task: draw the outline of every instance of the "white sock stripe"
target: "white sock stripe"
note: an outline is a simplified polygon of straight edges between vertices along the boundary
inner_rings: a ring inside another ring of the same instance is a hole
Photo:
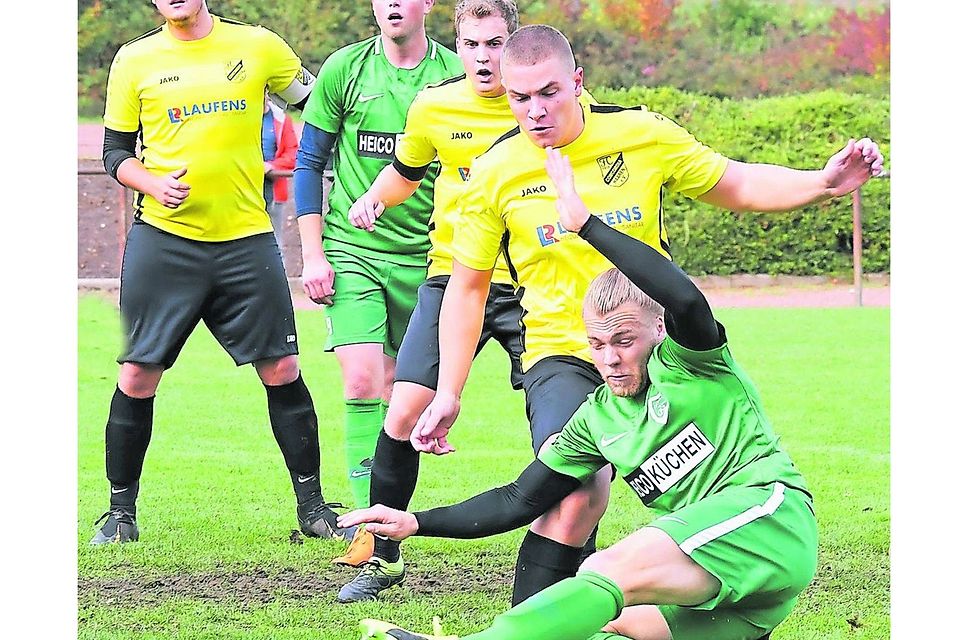
[[[774,485],[773,494],[761,505],[755,505],[744,512],[708,528],[690,537],[680,545],[681,550],[688,555],[694,550],[759,518],[774,513],[784,501],[785,486],[777,481]]]

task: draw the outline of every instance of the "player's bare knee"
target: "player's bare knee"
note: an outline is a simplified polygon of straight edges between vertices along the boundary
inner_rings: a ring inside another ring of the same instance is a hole
[[[399,403],[395,405],[390,405],[384,422],[384,429],[388,436],[395,440],[402,441],[408,440],[419,416],[419,412],[411,411],[409,407]]]
[[[377,372],[357,368],[344,372],[344,394],[346,399],[371,399],[380,398],[382,393],[382,384],[381,375]]]
[[[165,368],[158,365],[148,365],[127,362],[122,364],[118,378],[118,388],[126,395],[133,398],[148,398],[154,396]]]
[[[253,364],[260,378],[264,384],[272,386],[278,386],[288,384],[296,381],[300,374],[298,360],[295,355],[292,355],[279,358],[259,361]]]

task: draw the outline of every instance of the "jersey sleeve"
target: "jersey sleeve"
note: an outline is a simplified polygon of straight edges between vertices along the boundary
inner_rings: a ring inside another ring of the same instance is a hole
[[[415,99],[408,110],[405,128],[398,140],[395,153],[396,160],[405,165],[412,168],[423,167],[431,163],[437,157],[437,151],[431,139],[431,122],[429,105],[422,92]]]
[[[583,481],[607,464],[607,460],[602,456],[590,432],[588,420],[593,402],[591,397],[577,410],[564,427],[554,442],[540,452],[538,459],[551,470]]]
[[[303,111],[303,119],[314,126],[329,133],[338,133],[344,114],[344,108],[346,84],[346,63],[340,50],[330,55],[322,65],[317,75],[314,88]]]
[[[120,132],[132,132],[137,131],[140,125],[140,102],[138,88],[132,74],[135,65],[131,64],[125,49],[121,48],[116,55],[111,65],[108,77],[104,121],[105,127]]]
[[[268,61],[266,86],[269,93],[281,94],[290,86],[293,81],[299,77],[303,78],[300,58],[286,42],[278,35],[267,29],[263,29],[263,38],[262,45],[264,49],[264,60]]]
[[[471,176],[466,188],[459,198],[453,220],[453,238],[451,246],[451,253],[458,262],[472,269],[484,271],[493,269],[501,249],[501,243],[505,230],[504,220],[496,209],[493,192],[493,186],[486,177],[495,173],[495,167],[483,168],[482,164],[471,172]]]
[[[669,190],[680,193],[691,198],[695,198],[705,193],[715,186],[722,176],[728,161],[726,157],[700,142],[691,134],[682,127],[660,114],[652,114],[657,128],[657,139],[663,164],[664,184]]]
[[[655,351],[655,357],[667,368],[684,372],[691,377],[702,378],[713,378],[731,373],[733,360],[726,338],[724,327],[717,322],[722,344],[712,349],[701,351],[690,349],[680,344],[668,334]]]

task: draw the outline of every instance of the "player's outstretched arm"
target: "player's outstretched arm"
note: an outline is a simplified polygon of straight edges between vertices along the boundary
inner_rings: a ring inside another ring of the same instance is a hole
[[[357,199],[350,208],[348,212],[348,220],[355,227],[369,231],[373,231],[375,222],[383,213],[385,209],[402,203],[412,196],[419,186],[421,179],[413,180],[407,178],[398,171],[393,163],[384,167],[368,190]]]
[[[703,202],[734,211],[778,212],[791,210],[813,203],[847,194],[862,186],[869,178],[883,174],[883,157],[876,143],[867,137],[856,141],[850,139],[846,146],[829,159],[823,169],[815,171],[804,171],[777,165],[744,163],[731,160],[718,183],[710,190],[698,198]]]
[[[664,307],[668,333],[680,344],[691,349],[706,350],[718,346],[721,342],[719,330],[707,300],[696,286],[678,266],[651,247],[608,226],[589,212],[576,190],[573,171],[569,159],[556,149],[548,148],[546,166],[548,174],[556,187],[558,195],[556,204],[561,223],[568,231],[574,231],[606,257],[635,284]]]
[[[481,333],[485,306],[493,270],[479,271],[465,266],[454,259],[452,273],[444,294],[439,317],[439,351],[440,357],[438,387],[434,399],[421,415],[411,434],[411,444],[418,451],[437,454],[449,453],[455,450],[447,441],[447,434],[458,416],[460,407],[460,397],[470,370]]]
[[[478,538],[497,534],[526,525],[550,509],[581,485],[577,479],[554,471],[538,460],[534,460],[512,484],[493,489],[456,504],[411,514],[379,505],[345,514],[338,518],[338,526],[351,526],[362,523],[373,533],[401,540],[413,535],[454,538]]]

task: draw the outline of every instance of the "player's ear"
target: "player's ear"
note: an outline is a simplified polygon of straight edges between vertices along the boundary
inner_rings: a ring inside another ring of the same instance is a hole
[[[429,14],[432,9],[435,3],[435,0],[425,0],[424,5],[424,14]]]
[[[583,88],[583,79],[584,71],[582,67],[577,67],[574,72],[573,78],[575,83],[575,94],[578,98],[582,94]]]

